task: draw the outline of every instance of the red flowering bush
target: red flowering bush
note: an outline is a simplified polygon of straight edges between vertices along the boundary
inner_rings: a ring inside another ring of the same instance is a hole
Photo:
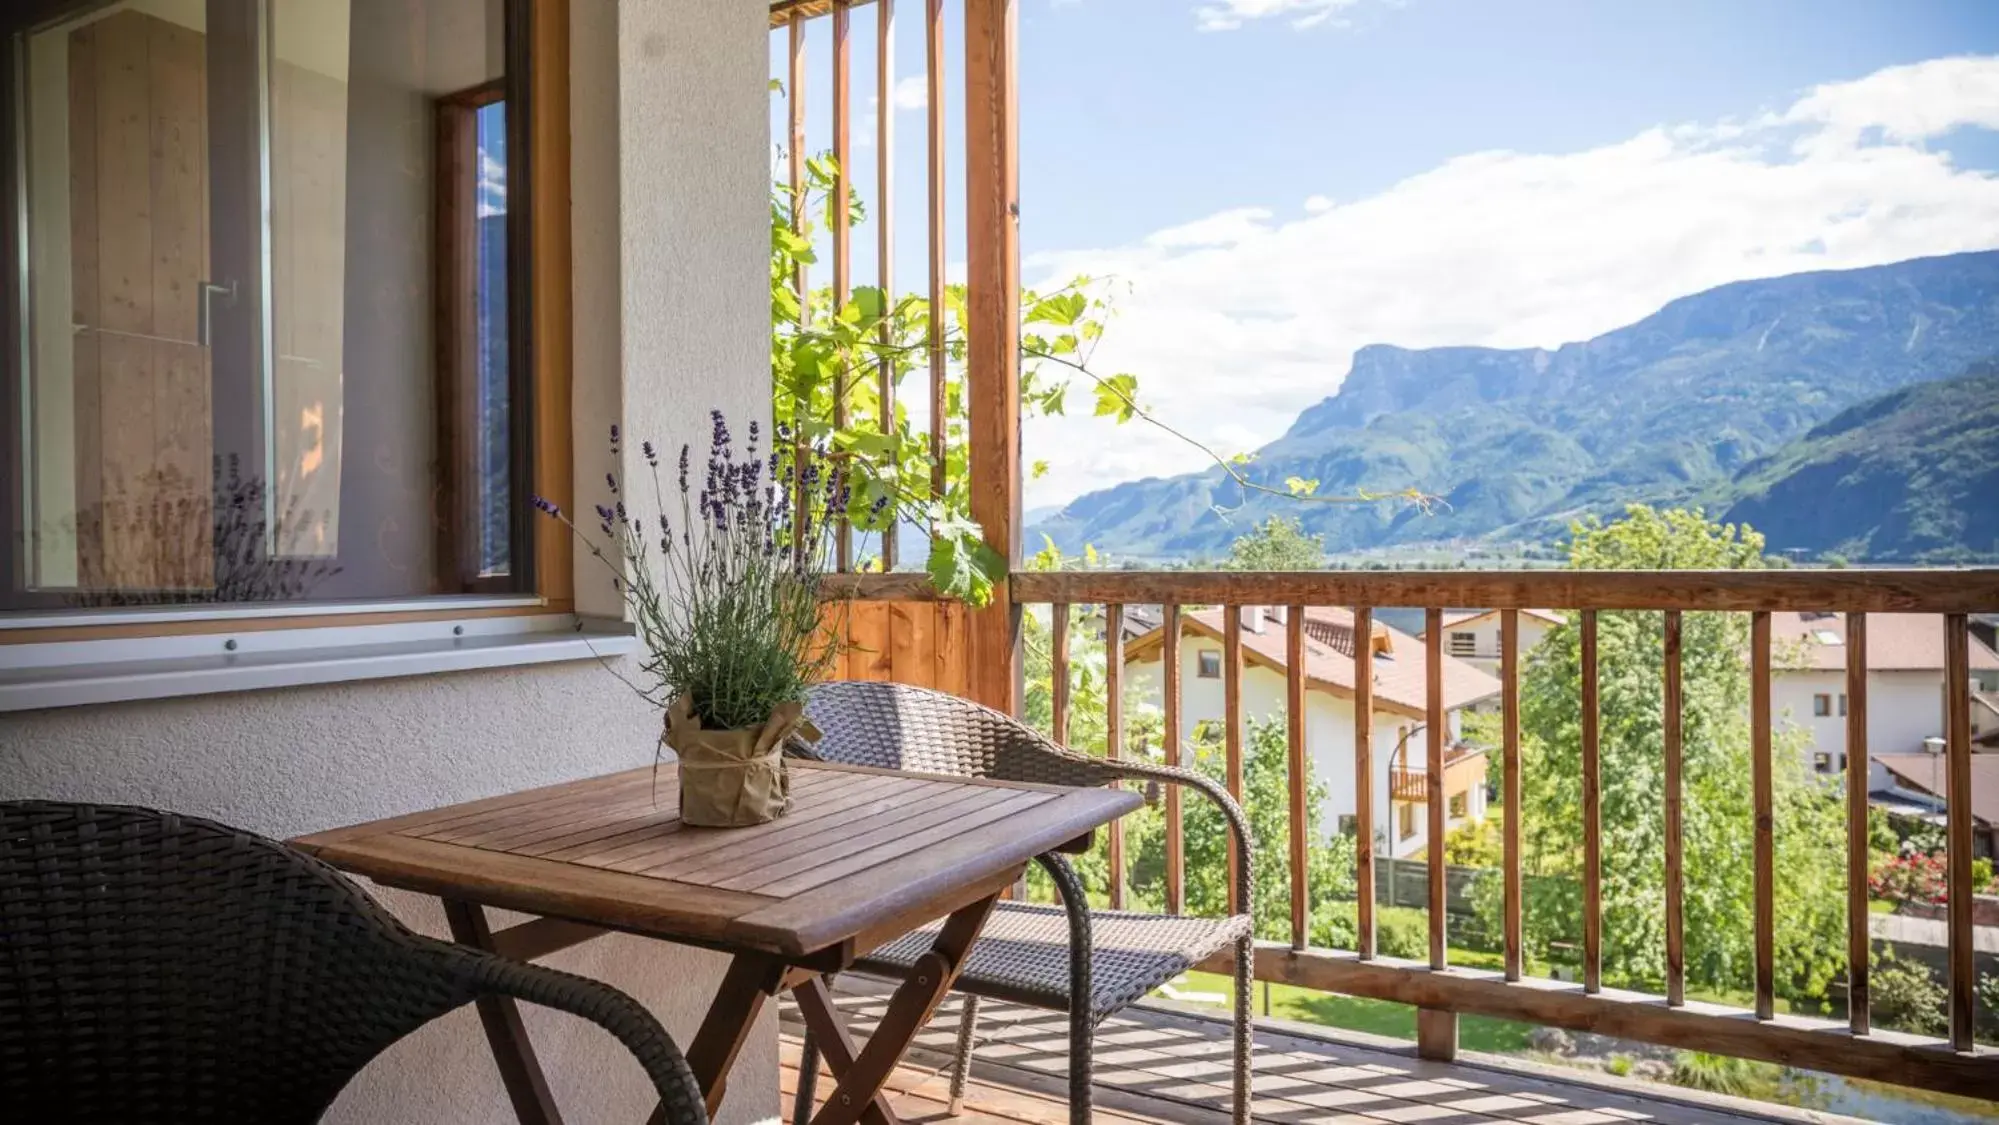
[[[1946,900],[1945,863],[1942,854],[1919,854],[1896,857],[1876,867],[1869,880],[1870,893],[1874,897],[1885,900],[1940,904]]]

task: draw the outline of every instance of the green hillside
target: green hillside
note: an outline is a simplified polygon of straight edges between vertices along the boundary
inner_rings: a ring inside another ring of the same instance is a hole
[[[1727,520],[1748,522],[1764,532],[1773,546],[1876,560],[1945,562],[1999,557],[1999,365],[1984,362],[1961,377],[1909,387],[1850,408],[1769,457],[1749,466],[1717,499],[1727,498]]]

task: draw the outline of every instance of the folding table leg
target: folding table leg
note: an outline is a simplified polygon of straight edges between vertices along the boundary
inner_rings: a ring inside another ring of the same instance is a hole
[[[766,998],[775,994],[784,978],[786,967],[782,961],[761,954],[739,954],[732,960],[715,997],[685,1056],[704,1095],[711,1118],[718,1110],[724,1098],[727,1076]],[[663,1107],[650,1118],[655,1123],[663,1121]]]
[[[829,985],[824,978],[814,977],[793,987],[793,995],[807,1024],[809,1038],[823,1055],[836,1080],[851,1068],[857,1055],[857,1049],[831,998]],[[901,1125],[884,1095],[877,1092],[863,1108],[859,1118],[864,1125]],[[794,1103],[794,1124],[802,1125],[811,1118],[811,1100],[808,1094]],[[800,1091],[808,1091],[805,1066],[817,1066],[815,1061],[808,1055],[801,1058]]]
[[[515,1000],[501,996],[481,996],[474,1002],[520,1125],[561,1125],[562,1117],[552,1098],[545,1076],[527,1036]],[[495,952],[492,931],[480,905],[447,898],[442,901],[452,936],[458,943],[489,952]]]
[[[913,1039],[934,1012],[962,970],[968,954],[999,896],[992,895],[950,914],[929,951],[919,957],[901,985],[896,989],[876,1030],[849,1065],[838,1066],[831,1043],[822,1037],[822,1047],[838,1081],[835,1089],[810,1125],[855,1125],[873,1103]]]

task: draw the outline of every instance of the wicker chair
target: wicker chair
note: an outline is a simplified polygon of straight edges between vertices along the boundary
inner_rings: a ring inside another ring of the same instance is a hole
[[[1197,790],[1221,807],[1239,848],[1238,897],[1245,913],[1214,919],[1090,910],[1073,870],[1059,854],[1040,857],[1064,903],[1060,907],[1009,901],[998,904],[956,984],[965,1001],[950,1089],[953,1109],[961,1102],[975,1038],[978,997],[990,997],[1070,1014],[1070,1102],[1073,1121],[1089,1120],[1092,1034],[1097,1024],[1232,943],[1235,949],[1233,1121],[1250,1121],[1253,843],[1242,810],[1221,786],[1188,771],[1132,762],[1095,759],[1062,748],[1004,714],[949,694],[893,683],[844,681],[821,684],[813,690],[806,713],[824,736],[809,747],[794,745],[793,752],[835,762],[947,775],[1073,786],[1101,786],[1120,779],[1183,785]],[[935,924],[875,950],[856,964],[857,970],[901,978],[935,938]],[[817,1050],[808,1036],[800,1072],[796,1120],[809,1116]]]
[[[706,1122],[699,1090],[683,1056],[656,1019],[629,997],[603,984],[413,934],[335,870],[272,841],[213,822],[140,808],[28,801],[0,803],[0,1107],[0,1117],[27,1122],[285,1125],[318,1121],[348,1081],[387,1046],[431,1020],[481,996],[510,996],[570,1013],[606,1028],[636,1056],[657,1089],[670,1122]]]

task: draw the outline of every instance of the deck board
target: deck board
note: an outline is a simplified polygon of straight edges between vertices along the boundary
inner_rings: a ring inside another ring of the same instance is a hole
[[[1544,1125],[1607,1125],[1617,1122],[1693,1125],[1806,1120],[1798,1111],[1644,1083],[1506,1066],[1496,1059],[1438,1063],[1416,1059],[1413,1047],[1331,1031],[1322,1039],[1259,1026],[1255,1062],[1255,1120],[1295,1125],[1383,1125],[1390,1122],[1505,1123]],[[921,1033],[893,1084],[895,1109],[908,1121],[954,1121],[968,1125],[1066,1123],[1066,1017],[990,1000],[981,1005],[980,1041],[965,1113],[954,1119],[945,1116],[946,1064],[954,1044],[959,1008],[954,997]],[[1123,1124],[1226,1125],[1231,1054],[1226,1023],[1151,1008],[1135,1008],[1104,1022],[1096,1037],[1096,1120]],[[871,1033],[885,1000],[872,981],[842,976],[837,1001],[857,1037]],[[803,1024],[788,1004],[783,1012],[786,1109],[788,1115]]]

